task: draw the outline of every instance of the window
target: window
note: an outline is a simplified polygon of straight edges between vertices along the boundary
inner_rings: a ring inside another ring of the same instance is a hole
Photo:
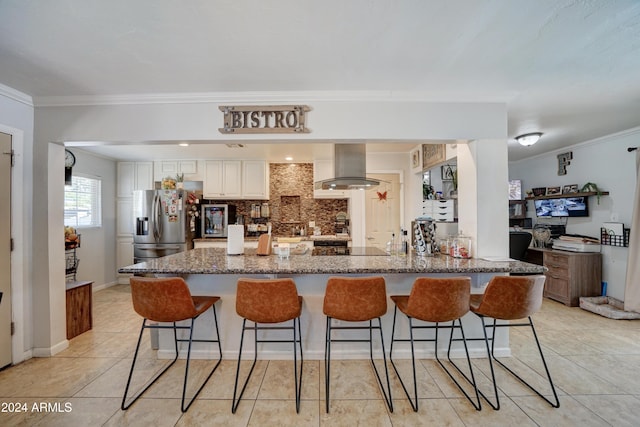
[[[72,186],[65,186],[64,215],[64,225],[78,228],[101,227],[101,180],[87,177],[74,175],[72,178]]]

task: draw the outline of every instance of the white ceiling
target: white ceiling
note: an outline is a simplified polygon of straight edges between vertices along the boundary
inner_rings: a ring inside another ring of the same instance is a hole
[[[72,98],[118,95],[312,91],[408,94],[429,100],[482,102],[505,101],[508,105],[508,137],[532,131],[544,132],[543,138],[533,147],[525,148],[510,140],[509,159],[515,160],[640,126],[640,2],[631,0],[413,0],[280,0],[276,1],[224,0],[74,0],[54,1],[0,0],[0,83],[34,97],[35,105]]]

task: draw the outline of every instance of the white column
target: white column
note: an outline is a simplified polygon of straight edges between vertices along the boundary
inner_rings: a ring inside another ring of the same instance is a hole
[[[473,239],[472,257],[507,257],[509,253],[508,226],[508,167],[507,140],[476,140],[465,144],[459,143],[457,147],[458,155],[457,161],[458,179],[458,187],[459,231]]]

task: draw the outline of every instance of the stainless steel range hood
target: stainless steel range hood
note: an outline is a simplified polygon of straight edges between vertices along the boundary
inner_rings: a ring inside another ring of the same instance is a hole
[[[380,180],[368,179],[366,176],[366,144],[334,144],[334,178],[315,182],[315,188],[327,190],[364,189],[373,187],[380,184]]]

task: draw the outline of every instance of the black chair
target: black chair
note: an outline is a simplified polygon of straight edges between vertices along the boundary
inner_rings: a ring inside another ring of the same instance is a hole
[[[509,257],[513,259],[524,261],[525,259],[526,251],[530,244],[532,239],[532,234],[528,232],[520,231],[514,231],[509,233]]]

